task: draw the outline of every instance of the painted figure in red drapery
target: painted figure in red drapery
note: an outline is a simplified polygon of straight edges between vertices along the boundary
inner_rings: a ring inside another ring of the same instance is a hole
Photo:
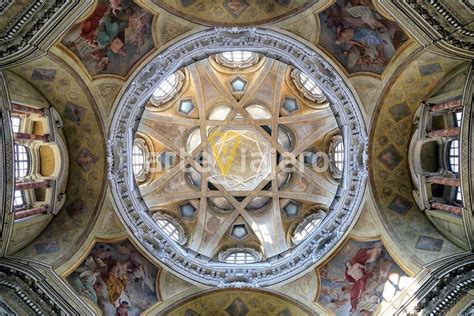
[[[377,259],[380,254],[382,249],[380,244],[372,248],[368,248],[360,249],[352,259],[345,262],[346,267],[345,274],[345,279],[353,284],[350,294],[351,308],[350,312],[355,312],[357,308],[358,301],[364,292],[368,280],[372,275],[372,273],[368,267],[367,263],[373,263]]]
[[[85,20],[82,24],[81,32],[80,36],[85,39],[88,44],[93,48],[97,47],[96,35],[96,31],[101,22],[101,20],[106,14],[109,10],[109,6],[102,4],[98,4],[96,8],[90,17]]]

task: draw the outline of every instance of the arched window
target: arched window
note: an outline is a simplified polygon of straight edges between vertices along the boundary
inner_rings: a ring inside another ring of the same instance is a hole
[[[199,128],[194,128],[189,133],[186,138],[185,143],[185,148],[188,153],[192,153],[201,143],[201,132]]]
[[[272,117],[271,113],[270,112],[266,107],[259,105],[250,105],[245,108],[245,109],[251,116],[254,119],[271,119]]]
[[[453,139],[449,144],[449,166],[451,171],[455,173],[459,173],[459,140],[457,139]]]
[[[13,116],[11,118],[12,127],[12,131],[15,133],[16,133],[20,132],[21,122],[22,121],[21,118]]]
[[[179,220],[170,215],[167,214],[160,211],[156,211],[152,216],[155,221],[165,234],[170,237],[170,239],[178,243],[179,244],[184,245],[187,241],[187,239],[185,231]]]
[[[132,155],[132,159],[133,173],[136,175],[140,173],[144,168],[144,163],[145,159],[144,156],[145,156],[143,151],[140,146],[136,145],[133,145]]]
[[[219,105],[212,109],[208,117],[209,120],[217,120],[221,121],[225,120],[232,109],[230,106],[226,105]]]
[[[252,52],[246,51],[228,51],[230,52],[225,52],[216,55],[216,60],[218,63],[231,68],[246,68],[251,66],[257,63],[259,58],[257,54]]]
[[[22,207],[25,203],[24,197],[23,195],[23,191],[17,190],[15,190],[14,193],[14,208],[18,208]]]
[[[240,252],[234,252],[229,255],[225,258],[225,262],[227,263],[238,264],[242,264],[253,263],[257,261],[255,257],[251,253],[242,251]]]
[[[18,179],[27,176],[29,172],[29,168],[30,164],[29,156],[27,148],[23,145],[15,144],[14,148],[15,156],[15,164],[14,162],[15,170],[15,178]]]
[[[326,215],[324,211],[318,210],[317,212],[307,216],[298,224],[293,233],[292,242],[296,245],[300,243],[309,235],[310,235],[315,231]]]
[[[253,249],[249,248],[241,247],[236,248],[231,248],[226,250],[219,253],[218,258],[219,261],[232,264],[248,264],[257,262],[262,260],[262,256],[261,253]]]
[[[342,178],[342,174],[344,167],[344,145],[342,136],[338,135],[333,137],[331,143],[329,147],[330,164],[330,168],[332,175],[336,180]]]
[[[278,126],[277,135],[277,139],[279,144],[288,152],[292,151],[294,147],[295,143],[295,137],[294,133],[290,130],[290,128],[284,125],[280,125]]]
[[[149,152],[148,148],[144,139],[138,136],[134,141],[132,149],[132,167],[134,176],[137,181],[141,182],[145,181],[148,174],[149,168],[149,163],[148,158]]]
[[[310,100],[318,103],[322,103],[326,101],[326,97],[315,81],[300,70],[294,70],[291,75],[296,86],[300,91],[303,96]]]
[[[171,239],[177,242],[179,239],[180,235],[178,230],[175,225],[168,220],[164,219],[159,219],[155,222],[157,222],[158,226],[160,226],[168,235]]]
[[[336,147],[335,145],[334,156],[334,161],[336,168],[340,171],[344,170],[343,169],[344,153],[344,149],[343,142],[341,141],[337,143]]]
[[[172,99],[179,91],[183,85],[184,75],[181,71],[177,71],[176,73],[172,74],[163,80],[158,86],[155,90],[151,98],[150,97],[150,102],[154,105],[158,107]]]

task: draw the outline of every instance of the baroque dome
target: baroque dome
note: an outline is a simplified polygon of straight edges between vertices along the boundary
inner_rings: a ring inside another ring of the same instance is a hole
[[[407,1],[373,0],[152,0],[14,1],[0,1],[0,124],[0,314],[15,315],[278,315],[461,315],[474,313],[474,244],[472,120],[474,39],[472,31],[472,1],[426,0]]]
[[[365,167],[366,131],[357,103],[339,73],[319,53],[302,49],[303,45],[276,32],[253,29],[223,29],[201,32],[192,38],[176,44],[149,62],[134,78],[118,104],[110,133],[109,148],[111,155],[109,177],[120,213],[137,240],[154,256],[169,267],[193,280],[216,286],[266,286],[294,276],[319,260],[338,243],[358,213],[367,172]]]

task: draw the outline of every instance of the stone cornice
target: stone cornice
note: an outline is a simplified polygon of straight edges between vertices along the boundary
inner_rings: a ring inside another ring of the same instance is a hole
[[[58,39],[77,19],[93,2],[93,0],[39,0],[24,8],[19,15],[13,18],[0,34],[0,67],[9,67],[27,62],[43,55]],[[15,6],[14,2],[11,6]]]
[[[443,315],[453,307],[470,289],[474,288],[474,254],[470,253],[461,253],[437,260],[425,266],[421,272],[419,272],[413,281],[392,303],[380,312],[384,315]]]
[[[474,58],[474,32],[472,28],[472,22],[462,20],[459,16],[458,12],[452,12],[438,0],[415,0],[401,1],[381,0],[380,5],[393,15],[397,21],[423,45],[426,49],[442,55],[466,59],[470,59]]]
[[[10,237],[13,221],[12,207],[13,199],[14,173],[13,140],[13,136],[11,128],[10,111],[10,98],[5,78],[3,72],[0,70],[0,119],[2,123],[0,127],[0,180],[2,184],[0,192],[0,256],[3,256],[6,251]]]
[[[84,304],[75,293],[72,292],[69,288],[48,266],[34,262],[17,259],[12,259],[2,258],[0,261],[0,285],[5,291],[11,290],[10,295],[17,296],[17,300],[23,308],[28,310],[28,314],[43,315],[93,315],[93,311]],[[25,310],[15,311],[19,314],[23,314]]]

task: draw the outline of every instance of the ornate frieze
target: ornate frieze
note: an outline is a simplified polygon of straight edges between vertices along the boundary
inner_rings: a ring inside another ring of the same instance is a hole
[[[10,10],[16,13],[6,24],[0,33],[0,66],[11,66],[17,63],[24,63],[38,57],[46,52],[55,42],[63,32],[67,30],[78,17],[92,4],[92,0],[81,1],[77,0],[39,0],[37,1],[31,1],[28,5],[18,4],[23,6],[21,10],[17,10],[16,4],[9,1],[2,2],[0,9],[0,14],[7,16]]]
[[[89,315],[93,312],[82,303],[78,297],[70,290],[64,282],[45,266],[34,263],[10,259],[0,259],[0,299],[2,308],[9,310],[18,315]]]
[[[367,172],[363,155],[367,138],[366,127],[359,107],[352,93],[336,69],[327,62],[320,54],[309,47],[289,37],[268,29],[246,28],[215,28],[196,33],[170,47],[155,57],[139,71],[128,87],[118,105],[111,124],[107,146],[109,169],[109,180],[116,205],[128,227],[138,240],[152,255],[170,268],[184,276],[207,285],[219,287],[257,287],[268,286],[302,273],[324,257],[342,238],[358,213],[365,189]],[[320,226],[312,239],[308,239],[286,253],[242,268],[231,268],[227,265],[196,253],[186,252],[163,232],[155,228],[148,214],[148,209],[133,178],[131,155],[134,133],[137,129],[145,104],[158,84],[170,74],[182,67],[208,57],[213,54],[233,49],[243,49],[259,53],[294,66],[306,72],[316,81],[326,95],[343,135],[345,155],[345,159],[342,183],[330,208],[329,214]]]
[[[392,305],[382,311],[382,314],[393,315],[444,315],[470,290],[474,289],[474,256],[470,253],[464,253],[441,259],[434,262],[425,267],[417,276],[411,286],[402,293]]]
[[[422,42],[427,49],[446,55],[455,55],[459,57],[470,59],[474,58],[474,32],[472,29],[472,12],[469,8],[469,4],[465,6],[460,2],[455,1],[427,0],[389,1],[383,0],[380,4],[395,17],[399,23],[403,24],[418,40]],[[464,1],[465,4],[470,1]]]

